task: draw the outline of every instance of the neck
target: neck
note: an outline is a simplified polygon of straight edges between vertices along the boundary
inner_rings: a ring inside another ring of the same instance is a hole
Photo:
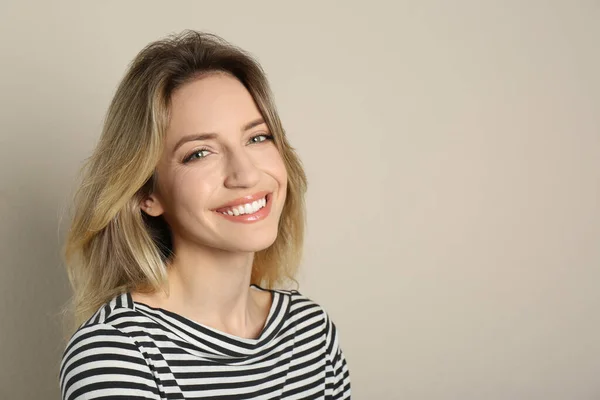
[[[173,311],[193,320],[222,331],[243,337],[253,337],[260,332],[262,311],[257,303],[255,290],[250,288],[250,283],[254,253],[234,253],[203,247],[181,246],[177,248],[176,255],[168,265],[168,275],[169,297],[162,293],[158,297],[159,307]]]

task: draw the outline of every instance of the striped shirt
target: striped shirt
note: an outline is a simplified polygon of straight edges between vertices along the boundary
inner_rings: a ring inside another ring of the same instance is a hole
[[[62,400],[103,399],[219,399],[223,400],[254,399],[350,399],[351,391],[349,371],[347,363],[339,343],[336,327],[323,307],[295,290],[270,290],[251,285],[272,292],[272,302],[264,328],[257,339],[241,338],[212,328],[162,308],[155,308],[133,300],[129,291],[118,295],[104,305],[72,335],[63,353],[59,376]]]

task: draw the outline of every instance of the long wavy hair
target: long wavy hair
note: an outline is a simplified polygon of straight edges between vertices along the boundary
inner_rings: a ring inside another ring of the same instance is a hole
[[[250,282],[268,288],[292,282],[298,285],[295,276],[301,257],[304,233],[306,177],[299,158],[289,143],[277,112],[265,73],[257,61],[248,53],[213,34],[186,30],[148,44],[133,60],[119,85],[107,111],[102,132],[93,154],[86,160],[80,172],[80,179],[72,204],[72,218],[63,249],[63,255],[73,295],[65,311],[71,318],[70,328],[71,332],[92,316],[99,307],[116,295],[128,290],[151,291],[166,290],[166,262],[172,255],[170,227],[162,217],[150,217],[141,210],[140,201],[156,189],[156,167],[160,158],[169,121],[171,95],[177,88],[208,73],[225,72],[237,78],[249,91],[274,137],[274,141],[284,161],[288,174],[287,194],[280,221],[276,240],[270,247],[255,254]]]

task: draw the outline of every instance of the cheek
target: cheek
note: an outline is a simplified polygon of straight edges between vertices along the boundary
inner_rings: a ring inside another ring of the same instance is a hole
[[[284,163],[282,159],[278,164],[277,167],[277,176],[279,181],[281,185],[287,185],[287,171]]]
[[[283,159],[277,149],[273,147],[269,153],[268,157],[264,157],[264,161],[265,169],[277,180],[280,185],[287,185],[287,171]]]
[[[195,212],[207,207],[210,205],[211,197],[216,186],[215,180],[219,178],[213,174],[191,169],[181,173],[174,179],[172,187],[172,193],[173,203],[178,207],[188,210],[188,212]]]
[[[279,182],[283,189],[287,189],[288,176],[286,167],[284,162],[282,158],[280,156],[280,161],[278,166],[279,176]],[[287,191],[283,190],[285,194],[285,192]]]

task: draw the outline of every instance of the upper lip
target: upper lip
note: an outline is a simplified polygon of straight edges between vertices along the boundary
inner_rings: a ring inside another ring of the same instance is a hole
[[[215,211],[219,211],[223,209],[227,209],[233,207],[253,202],[261,199],[268,195],[271,191],[261,191],[254,194],[238,198],[234,200],[222,205],[215,209]]]

